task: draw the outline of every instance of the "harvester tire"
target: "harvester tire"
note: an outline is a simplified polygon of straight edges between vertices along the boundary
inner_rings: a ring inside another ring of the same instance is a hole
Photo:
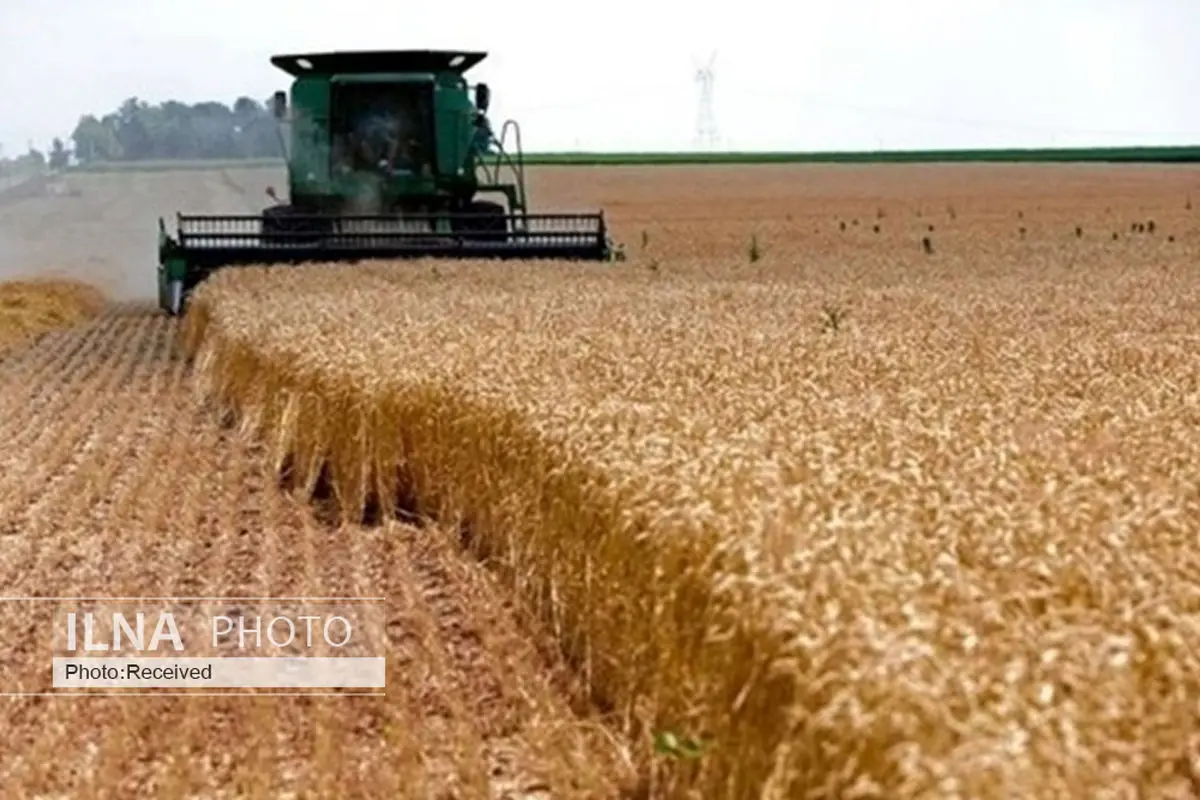
[[[509,235],[505,210],[503,206],[497,203],[486,201],[473,201],[467,205],[463,212],[467,217],[456,218],[453,223],[454,232],[471,232],[471,241],[492,242],[508,242]]]

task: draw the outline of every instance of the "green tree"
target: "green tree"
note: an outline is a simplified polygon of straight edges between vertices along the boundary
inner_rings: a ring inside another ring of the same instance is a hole
[[[91,114],[81,117],[72,135],[75,158],[81,163],[159,159],[248,158],[276,157],[281,155],[277,124],[270,112],[269,103],[242,96],[236,99],[231,107],[216,101],[189,104],[173,100],[152,105],[133,96],[123,102],[118,109],[100,117]]]
[[[61,139],[56,137],[53,140],[49,157],[49,167],[52,169],[62,169],[69,165],[70,157],[70,153],[65,146]]]
[[[76,159],[83,164],[101,161],[115,161],[122,160],[124,155],[112,125],[106,124],[91,114],[81,117],[70,137],[73,142]]]

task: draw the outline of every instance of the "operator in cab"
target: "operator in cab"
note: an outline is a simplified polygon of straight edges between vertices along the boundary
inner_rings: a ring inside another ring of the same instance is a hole
[[[334,159],[343,171],[365,171],[392,174],[404,172],[421,174],[424,170],[424,156],[418,134],[419,121],[411,108],[407,108],[390,94],[381,94],[351,118],[349,134],[335,145]]]

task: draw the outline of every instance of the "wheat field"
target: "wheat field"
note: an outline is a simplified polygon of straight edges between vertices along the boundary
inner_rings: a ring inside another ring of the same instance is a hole
[[[73,326],[99,313],[106,306],[106,298],[103,292],[89,284],[73,280],[40,278],[0,282],[0,349],[16,346],[44,333]]]
[[[223,271],[201,288],[182,327],[132,304],[2,355],[0,560],[12,594],[81,594],[117,583],[130,592],[378,591],[389,596],[388,700],[193,699],[9,702],[5,783],[45,794],[134,786],[164,794],[462,797],[1195,797],[1200,790],[1197,525],[1200,398],[1194,328],[1200,304],[1193,170],[1025,167],[538,170],[533,193],[560,207],[604,205],[630,258],[619,265],[389,263]],[[35,686],[47,670],[33,652],[0,661],[10,683]],[[50,752],[72,759],[72,771],[43,767]],[[26,609],[1,609],[15,625],[34,625]],[[87,720],[110,718],[107,737]]]

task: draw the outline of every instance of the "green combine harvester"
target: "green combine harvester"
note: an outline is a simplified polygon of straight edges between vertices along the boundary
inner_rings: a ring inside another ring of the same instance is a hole
[[[532,214],[528,212],[519,126],[510,119],[496,137],[486,115],[490,96],[487,84],[475,84],[473,101],[464,73],[485,58],[487,53],[444,51],[361,51],[275,56],[270,62],[293,77],[290,108],[285,92],[275,92],[272,103],[287,161],[289,200],[283,203],[271,188],[267,194],[277,203],[257,215],[179,215],[174,236],[160,218],[158,285],[160,308],[175,316],[183,312],[190,291],[213,272],[227,266],[338,262],[425,257],[442,258],[612,260],[616,255],[602,214]],[[502,203],[478,198],[489,193]]]

